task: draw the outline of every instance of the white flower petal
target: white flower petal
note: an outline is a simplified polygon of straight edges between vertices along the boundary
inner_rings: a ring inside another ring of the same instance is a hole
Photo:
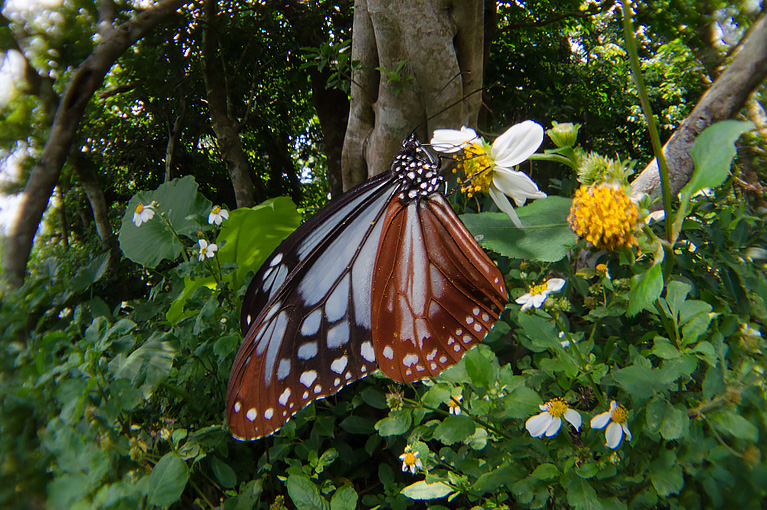
[[[547,294],[543,293],[542,294],[538,294],[533,296],[532,301],[532,306],[536,308],[540,308],[547,297]]]
[[[552,437],[558,432],[561,427],[562,420],[558,417],[554,417],[551,423],[547,429],[545,433],[546,437]]]
[[[626,423],[622,424],[621,425],[622,429],[625,434],[627,438],[627,440],[631,441],[632,437],[631,433]]]
[[[552,415],[547,412],[542,412],[528,419],[525,424],[526,428],[532,437],[539,437],[543,435],[549,427],[553,419]]]
[[[516,303],[521,305],[525,305],[531,301],[533,296],[532,294],[528,293],[526,293],[515,300]],[[542,410],[543,410],[545,406],[540,406]]]
[[[460,131],[451,129],[438,129],[434,131],[433,136],[430,143],[433,149],[440,152],[451,153],[455,153],[474,142],[478,137],[474,130],[463,126]]]
[[[492,146],[491,153],[492,158],[498,166],[509,168],[515,166],[529,158],[536,151],[543,141],[544,135],[544,130],[542,126],[532,121],[528,120],[513,126],[495,140]]]
[[[571,424],[578,430],[580,429],[582,423],[582,419],[580,414],[576,411],[572,409],[568,409],[564,415],[565,419]]]
[[[565,286],[566,280],[559,278],[554,278],[547,281],[547,290],[551,292],[556,292],[561,290]]]
[[[593,417],[590,423],[591,428],[597,429],[601,429],[605,427],[611,420],[611,414],[609,411],[600,414]]]
[[[610,404],[609,411],[610,415],[612,416],[613,411],[614,412],[618,405],[616,401],[612,400]]]
[[[534,199],[547,198],[546,194],[540,191],[536,183],[525,173],[507,168],[496,166],[493,172],[493,186],[505,194],[512,197],[518,207],[523,206],[528,199]]]
[[[620,444],[623,435],[623,431],[620,425],[614,422],[607,427],[605,432],[606,444],[609,448],[613,449],[617,448]]]
[[[489,194],[500,210],[507,214],[517,228],[521,228],[522,224],[513,208],[503,192],[501,191],[493,184],[489,189]]]

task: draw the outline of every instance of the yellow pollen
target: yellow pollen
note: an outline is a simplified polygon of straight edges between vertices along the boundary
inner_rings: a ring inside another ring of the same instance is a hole
[[[483,144],[477,142],[463,149],[464,157],[458,164],[456,170],[461,172],[467,177],[471,178],[470,183],[461,185],[461,191],[466,192],[469,197],[480,191],[488,191],[492,182],[492,170],[493,164],[488,151]],[[459,177],[458,182],[461,183],[465,181]]]
[[[601,273],[606,273],[607,271],[607,266],[604,264],[599,264],[596,266],[596,270]]]
[[[638,206],[630,200],[621,187],[609,184],[603,183],[598,185],[584,186],[576,190],[568,221],[573,231],[581,237],[586,239],[599,249],[613,250],[621,246],[629,247],[638,245],[634,233],[637,228]]]
[[[408,465],[415,465],[417,460],[416,455],[412,452],[406,452],[404,457],[403,462]]]
[[[454,408],[455,408],[459,407],[459,403],[462,399],[461,395],[456,397],[451,397],[451,398],[448,403],[449,407]]]
[[[627,419],[627,411],[622,405],[618,405],[612,412],[611,418],[613,422],[617,423],[622,425],[626,423]]]
[[[558,398],[552,400],[548,402],[549,409],[548,410],[549,414],[554,417],[559,418],[563,417],[569,408],[567,404],[563,399]]]
[[[221,210],[221,207],[217,205],[213,207],[211,212],[214,214],[218,214]]]
[[[529,294],[536,295],[543,294],[548,288],[546,283],[541,283],[543,284],[536,285],[530,288]]]
[[[138,203],[135,210],[135,213],[140,214],[141,214],[144,208],[144,206],[142,203]]]

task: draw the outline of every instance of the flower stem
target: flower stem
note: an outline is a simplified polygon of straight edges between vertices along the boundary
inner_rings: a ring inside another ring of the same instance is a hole
[[[630,0],[622,0],[623,14],[623,24],[626,47],[630,60],[633,75],[636,82],[642,109],[645,117],[653,148],[657,161],[661,182],[661,188],[666,219],[665,226],[667,240],[672,243],[673,229],[673,220],[671,214],[671,195],[670,184],[667,167],[657,128],[650,104],[643,78],[638,57],[633,25],[631,17],[631,12]]]

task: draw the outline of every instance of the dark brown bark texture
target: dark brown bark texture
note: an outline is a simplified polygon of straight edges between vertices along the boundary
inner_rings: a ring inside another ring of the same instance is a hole
[[[752,25],[742,41],[731,62],[701,98],[691,113],[663,147],[668,169],[672,196],[677,194],[689,180],[694,169],[694,165],[690,152],[698,135],[707,127],[717,122],[736,116],[746,102],[749,96],[767,77],[767,16],[763,12]],[[660,196],[661,188],[657,164],[654,159],[631,184],[635,193],[645,193],[655,197]]]
[[[351,106],[342,156],[342,177],[345,190],[389,168],[405,136],[414,130],[421,139],[428,140],[435,128],[459,128],[463,125],[475,126],[481,101],[480,94],[476,93],[483,84],[484,2],[480,0],[393,0],[355,0],[354,35],[352,43],[352,59],[361,63],[352,73]],[[392,80],[377,67],[393,73],[404,61],[399,80]]]
[[[27,264],[37,229],[77,133],[87,103],[101,85],[106,74],[115,62],[128,48],[165,18],[171,15],[183,4],[183,0],[163,0],[108,32],[109,36],[103,39],[89,56],[80,64],[67,85],[57,109],[48,137],[39,158],[30,174],[22,195],[17,218],[7,239],[3,261],[3,275],[12,285],[19,286],[23,284]]]
[[[217,47],[218,32],[216,20],[217,16],[217,0],[206,0],[204,5],[206,25],[203,35],[202,51],[204,75],[208,105],[213,129],[216,135],[218,149],[228,171],[234,191],[237,207],[252,207],[255,203],[263,201],[266,197],[263,185],[251,178],[252,170],[239,137],[239,124],[230,114],[229,99],[223,77],[224,70],[218,66]]]

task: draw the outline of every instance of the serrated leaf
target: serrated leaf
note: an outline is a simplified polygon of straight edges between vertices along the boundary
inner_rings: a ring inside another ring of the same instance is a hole
[[[631,280],[631,287],[627,311],[627,316],[632,317],[644,310],[652,308],[653,304],[661,295],[663,288],[663,281],[661,267],[661,263],[655,263],[648,271],[634,276]]]
[[[318,488],[308,477],[296,475],[290,475],[287,480],[286,485],[289,496],[298,510],[329,510],[329,504],[321,494]]]
[[[442,482],[430,483],[423,481],[419,481],[404,488],[401,492],[402,494],[411,499],[418,500],[425,500],[438,499],[444,497],[453,492],[453,489],[449,486]]]
[[[572,482],[566,488],[568,504],[579,510],[601,510],[602,506],[597,497],[596,492],[587,480],[577,476],[571,477]]]
[[[355,510],[357,507],[358,495],[355,490],[351,485],[344,485],[336,489],[331,499],[330,506],[330,510]]]
[[[185,463],[173,452],[169,452],[160,459],[152,470],[148,478],[147,495],[149,503],[156,506],[165,506],[170,505],[178,500],[186,485],[188,478],[188,469]]]
[[[524,207],[515,209],[523,225],[523,228],[517,228],[505,213],[496,213],[466,214],[459,216],[471,233],[480,236],[479,245],[508,257],[532,261],[555,262],[564,258],[577,242],[577,237],[571,230],[567,220],[572,200],[567,198],[552,196],[532,203]]]
[[[679,439],[685,435],[687,430],[689,421],[686,412],[672,405],[664,397],[656,397],[647,405],[646,415],[647,425],[650,430],[661,434],[664,439],[669,440]]]
[[[679,357],[682,355],[680,351],[673,345],[672,345],[668,339],[659,337],[654,340],[653,348],[650,353],[662,359],[674,359]]]
[[[444,419],[440,425],[434,431],[434,438],[446,445],[449,445],[466,440],[469,437],[475,433],[476,425],[472,419],[463,415],[450,415]]]

